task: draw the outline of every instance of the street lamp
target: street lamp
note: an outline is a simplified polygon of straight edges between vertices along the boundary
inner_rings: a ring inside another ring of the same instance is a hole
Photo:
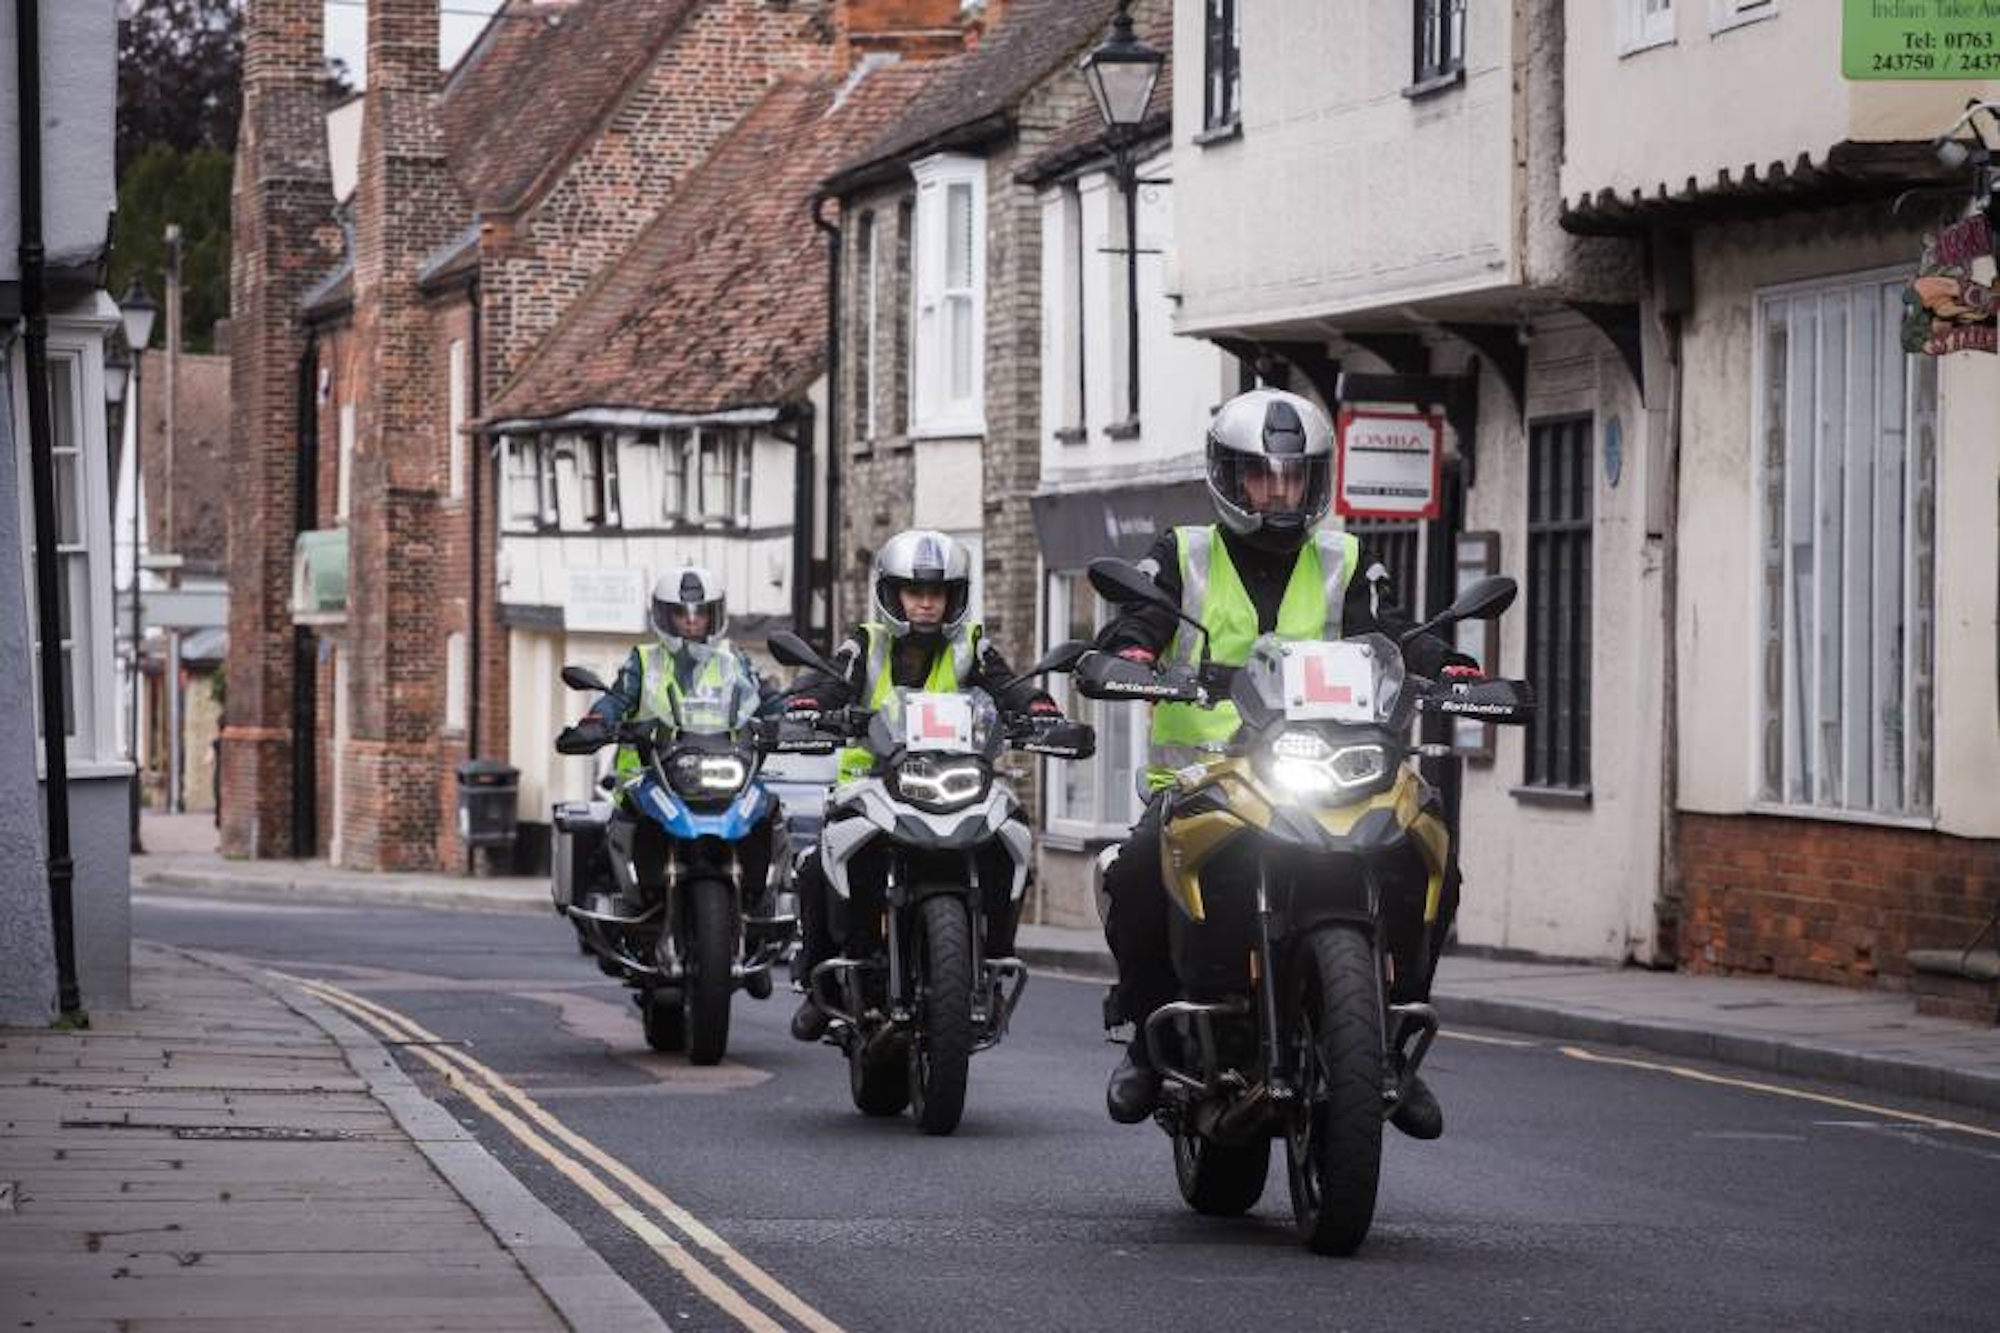
[[[1122,0],[1109,36],[1079,62],[1079,71],[1086,82],[1106,129],[1106,139],[1112,153],[1114,176],[1124,197],[1126,226],[1128,358],[1128,426],[1136,426],[1139,416],[1139,354],[1137,272],[1138,237],[1136,228],[1137,136],[1165,57],[1135,36],[1128,0]]]
[[[130,633],[131,645],[128,722],[128,751],[134,766],[130,802],[130,844],[132,853],[142,852],[140,826],[142,783],[138,744],[142,637],[139,566],[141,546],[140,498],[140,448],[143,432],[142,363],[158,310],[140,278],[135,274],[119,305],[126,344],[131,350],[131,410],[138,415],[133,427],[131,501]]]

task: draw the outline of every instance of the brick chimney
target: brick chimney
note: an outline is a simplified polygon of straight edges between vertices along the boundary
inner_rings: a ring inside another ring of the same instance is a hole
[[[869,55],[887,54],[906,59],[939,58],[959,53],[965,45],[965,0],[837,0],[837,65],[844,74]],[[985,0],[988,6],[996,5],[999,0]]]
[[[222,738],[222,846],[231,855],[272,858],[292,855],[294,631],[288,609],[297,482],[294,387],[305,338],[297,316],[301,296],[339,257],[323,120],[323,0],[248,0],[244,16],[243,104],[232,188],[230,469],[234,499],[228,510],[231,599],[226,721]]]
[[[348,528],[349,559],[350,747],[345,768],[343,848],[351,865],[369,869],[429,868],[435,865],[438,768],[433,738],[443,714],[444,638],[435,615],[441,588],[439,509],[448,449],[430,311],[416,281],[425,261],[461,230],[472,214],[448,174],[435,107],[440,85],[437,0],[369,0],[367,33],[367,82],[353,210],[355,262],[353,332],[358,400]]]

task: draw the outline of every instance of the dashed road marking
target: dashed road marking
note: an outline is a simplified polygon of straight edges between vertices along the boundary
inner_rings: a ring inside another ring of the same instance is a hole
[[[785,1333],[785,1328],[645,1213],[646,1207],[734,1276],[736,1280],[811,1333],[844,1333],[840,1326],[797,1295],[635,1171],[565,1125],[503,1076],[459,1050],[398,1012],[320,980],[285,977],[370,1029],[391,1038],[427,1043],[402,1047],[435,1068],[451,1085],[525,1147],[548,1162],[680,1274],[706,1299],[755,1333]],[[624,1188],[632,1198],[618,1192],[604,1177]],[[501,1106],[496,1094],[516,1109]]]

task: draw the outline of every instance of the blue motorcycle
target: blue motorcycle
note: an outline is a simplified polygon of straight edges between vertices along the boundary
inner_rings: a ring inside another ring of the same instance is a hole
[[[555,809],[554,901],[603,971],[632,987],[650,1048],[685,1052],[694,1065],[715,1065],[727,1051],[732,996],[739,987],[759,1000],[772,994],[771,967],[789,951],[797,926],[779,884],[789,866],[777,800],[759,778],[760,756],[747,733],[760,701],[754,680],[744,671],[698,693],[677,696],[673,717],[622,723],[605,736],[566,728],[555,744],[562,754],[588,754],[614,742],[620,747],[616,770],[599,783],[611,799],[559,804]],[[566,686],[602,694],[607,686],[588,669],[569,665],[561,674]]]

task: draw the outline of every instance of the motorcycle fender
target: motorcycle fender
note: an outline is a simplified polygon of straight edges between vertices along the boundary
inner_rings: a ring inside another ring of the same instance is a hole
[[[822,827],[820,847],[821,866],[829,884],[840,899],[850,898],[848,867],[853,857],[881,831],[869,819],[859,817],[830,821]]]
[[[1020,900],[1024,892],[1032,856],[1032,833],[1023,821],[1011,819],[1001,825],[998,831],[1000,842],[1012,858],[1013,864],[1011,875],[1010,900],[1016,902]]]

